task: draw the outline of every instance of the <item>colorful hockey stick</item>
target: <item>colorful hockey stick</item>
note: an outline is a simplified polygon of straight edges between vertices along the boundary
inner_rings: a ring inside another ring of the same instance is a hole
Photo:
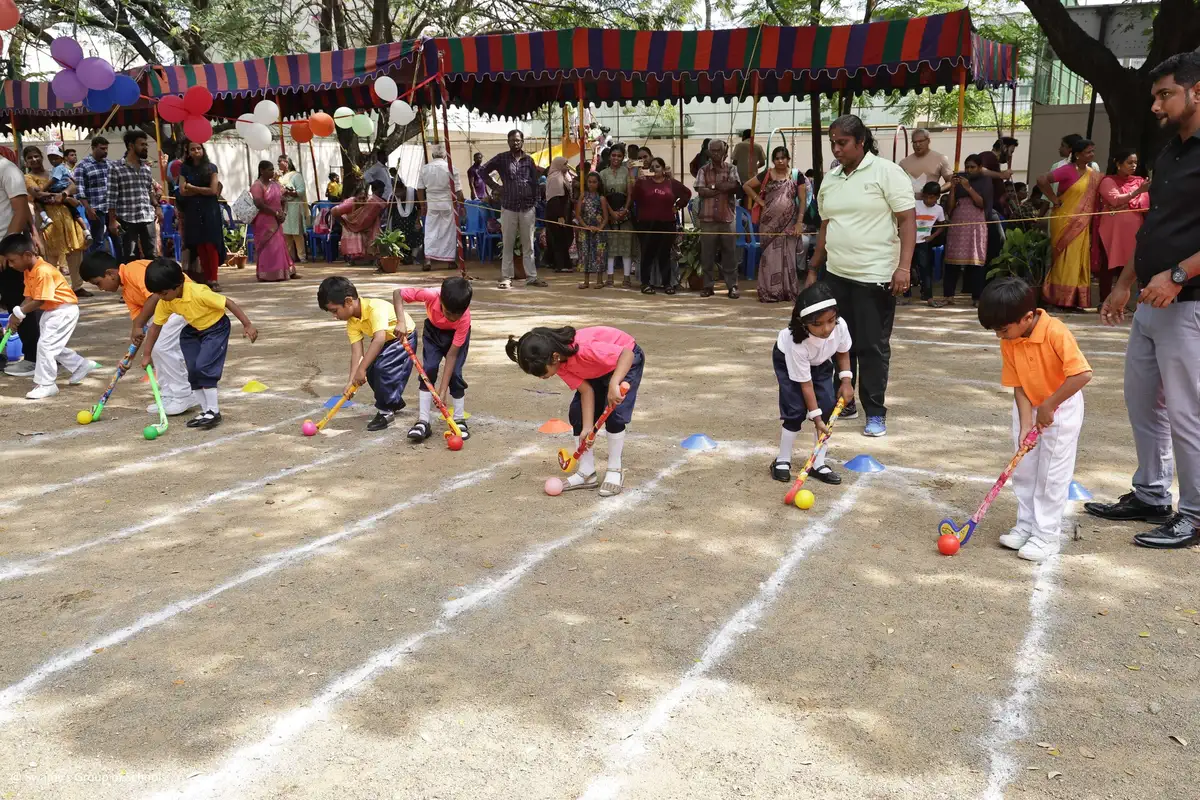
[[[591,430],[577,448],[574,453],[570,453],[566,448],[560,448],[558,455],[559,467],[565,472],[569,471],[574,468],[578,459],[593,445],[598,431],[619,403],[609,403],[604,411],[596,421]],[[622,381],[619,388],[623,399],[630,389],[630,383]]]
[[[824,446],[831,436],[834,424],[844,409],[845,405],[844,399],[839,398],[826,426],[826,432],[819,436],[811,454],[806,461],[797,478],[785,496],[784,501],[785,505],[792,505],[797,494],[807,479],[818,452]]]
[[[358,386],[352,386],[337,402],[324,416],[316,425],[318,431],[322,430],[332,419],[340,409],[344,403],[350,400],[358,389]]]
[[[939,535],[953,535],[964,545],[968,542],[975,529],[1023,457],[1034,448],[1040,435],[1040,428],[1035,426],[1024,439],[1016,453],[990,490],[975,514],[970,517],[964,525],[957,527],[951,519],[944,519],[939,525],[938,531]]]
[[[130,344],[126,355],[117,366],[116,372],[105,391],[97,403],[91,408],[88,423],[99,419],[118,382],[130,368],[134,357],[140,347],[141,342]],[[80,419],[82,419],[83,412],[80,412]]]

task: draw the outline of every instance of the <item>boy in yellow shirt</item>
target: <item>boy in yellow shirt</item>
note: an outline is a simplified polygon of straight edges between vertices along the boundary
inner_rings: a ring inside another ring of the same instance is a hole
[[[157,258],[148,265],[145,275],[146,289],[159,297],[144,346],[142,365],[146,366],[155,363],[152,355],[161,332],[174,313],[180,315],[186,322],[180,334],[180,343],[191,388],[200,395],[201,413],[187,423],[187,427],[210,430],[222,422],[216,388],[222,376],[231,327],[226,313],[227,308],[243,326],[243,335],[253,343],[257,338],[257,330],[237,303],[202,284],[186,280],[180,265],[171,259]]]
[[[398,326],[396,311],[392,303],[381,299],[361,298],[352,282],[340,275],[324,278],[318,289],[318,303],[320,308],[346,324],[351,347],[350,375],[345,391],[369,382],[375,397],[376,416],[367,423],[367,431],[383,430],[391,425],[395,413],[407,405],[402,395],[412,371],[412,363],[402,342],[397,339],[395,331]],[[404,327],[410,347],[415,351],[417,340],[414,320],[404,312]],[[364,352],[364,339],[369,341]]]
[[[76,386],[97,366],[66,346],[79,320],[78,299],[59,270],[42,259],[35,253],[32,239],[26,233],[13,233],[0,240],[0,257],[8,268],[24,273],[24,301],[10,312],[7,329],[15,332],[28,314],[41,309],[36,366],[33,374],[35,386],[25,397],[31,401],[58,395],[57,372],[60,366],[70,373],[69,383]]]
[[[136,260],[124,265],[105,250],[94,250],[85,255],[80,266],[81,278],[106,292],[120,292],[132,319],[130,343],[141,343],[145,336],[145,329],[153,317],[159,297],[146,288],[145,276],[150,260]],[[189,385],[185,360],[179,344],[180,334],[187,323],[181,315],[173,314],[163,328],[155,344],[153,355],[157,379],[160,385],[164,411],[170,416],[182,414],[199,404],[199,399]],[[156,403],[146,409],[151,414],[158,414]]]
[[[996,280],[982,292],[978,309],[979,323],[1001,338],[1002,384],[1014,389],[1013,432],[1017,449],[1035,426],[1041,431],[1037,445],[1025,456],[1011,476],[1018,503],[1017,526],[999,538],[1001,545],[1017,551],[1021,558],[1039,563],[1057,550],[1057,541],[1075,463],[1077,443],[1084,416],[1083,388],[1090,380],[1093,371],[1064,322],[1037,308],[1038,292],[1021,278],[1009,277]]]

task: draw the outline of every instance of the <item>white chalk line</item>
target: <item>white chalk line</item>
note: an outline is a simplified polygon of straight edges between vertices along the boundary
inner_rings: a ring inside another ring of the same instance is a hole
[[[286,468],[254,480],[241,483],[230,488],[212,493],[193,502],[179,507],[153,518],[102,536],[76,544],[59,548],[21,561],[0,562],[0,582],[6,581],[46,571],[50,562],[104,545],[130,538],[151,529],[172,523],[186,516],[218,503],[228,501],[261,489],[266,485],[303,472],[320,468],[357,455],[383,442],[388,435],[381,435],[363,441],[353,447],[333,452],[303,464]]]
[[[348,524],[339,530],[303,545],[297,546],[263,557],[263,563],[201,594],[172,603],[157,611],[144,615],[132,624],[109,633],[45,662],[22,680],[0,691],[0,726],[12,719],[14,706],[20,703],[36,688],[50,677],[74,667],[92,657],[95,653],[124,642],[204,603],[230,590],[308,558],[333,544],[351,539],[373,528],[377,523],[416,506],[431,503],[443,496],[467,488],[491,477],[500,469],[536,452],[538,447],[528,446],[489,466],[463,473],[445,482],[436,490],[411,497],[380,511]]]
[[[268,735],[257,742],[238,748],[225,758],[216,771],[203,775],[188,785],[155,794],[154,798],[187,798],[244,797],[246,784],[278,754],[280,749],[296,738],[313,723],[327,718],[334,704],[373,679],[380,673],[395,667],[430,638],[449,631],[451,623],[460,616],[498,600],[521,581],[523,577],[557,551],[571,545],[608,520],[643,503],[662,482],[676,473],[695,456],[686,454],[675,460],[639,487],[598,503],[599,508],[572,533],[542,544],[526,552],[514,566],[495,579],[489,579],[471,588],[462,596],[444,603],[440,614],[429,628],[376,653],[360,665],[338,676],[313,700],[277,718],[272,724]]]
[[[791,547],[770,576],[760,584],[757,594],[721,626],[708,642],[697,662],[685,672],[678,684],[658,700],[638,727],[615,747],[600,775],[596,776],[580,796],[581,800],[609,800],[617,796],[626,781],[628,771],[647,748],[648,740],[666,726],[677,709],[695,694],[704,676],[730,653],[744,634],[756,629],[758,624],[773,604],[799,564],[814,549],[819,546],[837,521],[852,508],[859,495],[872,480],[872,475],[865,475],[850,487],[821,518],[795,537]]]

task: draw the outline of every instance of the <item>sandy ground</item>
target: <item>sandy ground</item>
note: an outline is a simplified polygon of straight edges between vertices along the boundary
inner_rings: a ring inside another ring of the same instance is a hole
[[[226,422],[212,433],[188,430],[180,419],[155,443],[141,439],[149,387],[127,375],[100,423],[77,427],[73,414],[96,401],[121,353],[129,319],[113,295],[86,300],[74,344],[106,369],[48,402],[24,402],[24,382],[0,377],[0,442],[8,464],[0,506],[0,798],[630,798],[1197,798],[1200,631],[1197,551],[1151,552],[1130,545],[1135,528],[1093,522],[1073,507],[1059,555],[1035,567],[995,544],[1016,513],[1011,493],[1002,494],[969,547],[950,560],[933,550],[938,520],[968,517],[1009,456],[1009,400],[998,384],[999,350],[968,309],[902,308],[896,325],[888,437],[862,438],[862,419],[839,424],[831,453],[837,462],[870,453],[888,468],[874,475],[847,474],[842,487],[813,486],[818,503],[808,512],[782,506],[783,487],[766,477],[778,430],[770,345],[791,309],[744,300],[576,290],[574,276],[551,276],[551,289],[495,290],[492,269],[479,267],[467,378],[473,437],[460,453],[405,441],[416,399],[390,432],[366,434],[370,392],[333,422],[342,435],[304,439],[298,424],[344,386],[348,348],[340,326],[315,308],[315,284],[335,268],[309,267],[291,284],[256,284],[250,271],[221,276],[262,332],[257,345],[234,338],[221,395]],[[536,324],[615,324],[633,333],[647,353],[646,375],[626,450],[627,492],[616,498],[541,493],[565,439],[536,432],[549,417],[566,418],[567,389],[525,376],[503,356],[504,338]],[[1134,458],[1120,389],[1125,330],[1105,330],[1089,315],[1068,319],[1095,368],[1076,478],[1100,498],[1125,491]],[[346,270],[369,297],[401,283],[430,286],[439,276]],[[683,451],[679,441],[701,431],[721,443],[715,452]],[[259,395],[239,392],[252,378],[270,387]]]

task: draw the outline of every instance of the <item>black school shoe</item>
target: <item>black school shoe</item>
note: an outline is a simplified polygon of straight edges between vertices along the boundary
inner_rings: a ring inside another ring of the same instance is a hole
[[[455,422],[461,433],[461,437],[465,443],[470,437],[469,428],[465,419],[456,419]]]
[[[1191,520],[1181,514],[1177,513],[1160,526],[1151,530],[1134,536],[1134,542],[1139,546],[1156,549],[1177,549],[1189,547],[1200,543],[1200,531]]]
[[[824,483],[831,485],[840,485],[842,482],[842,478],[830,468],[826,463],[817,468],[810,470],[809,475],[814,478]]]
[[[780,460],[777,458],[772,461],[770,468],[771,477],[778,482],[791,483],[790,462]]]
[[[394,418],[394,412],[390,411],[377,410],[376,415],[367,423],[366,430],[372,432],[384,430],[390,426]]]
[[[1088,502],[1084,504],[1085,511],[1091,515],[1103,519],[1114,521],[1142,521],[1154,523],[1163,523],[1172,519],[1172,506],[1156,506],[1145,503],[1137,498],[1133,491],[1121,496],[1115,503]]]
[[[845,406],[843,411],[839,416],[839,420],[856,419],[859,415],[859,413],[855,402],[851,402]]]
[[[219,412],[203,411],[186,423],[186,427],[206,430],[210,430],[220,424],[222,420],[222,416]]]

